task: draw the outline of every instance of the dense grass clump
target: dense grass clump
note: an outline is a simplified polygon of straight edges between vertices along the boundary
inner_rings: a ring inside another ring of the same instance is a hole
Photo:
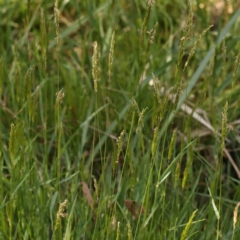
[[[239,144],[240,91],[239,70],[240,59],[239,36],[240,7],[237,1],[155,1],[110,1],[36,1],[4,1],[0,2],[0,92],[1,96],[0,103],[0,239],[197,239],[239,239],[240,232],[238,212],[240,195]]]

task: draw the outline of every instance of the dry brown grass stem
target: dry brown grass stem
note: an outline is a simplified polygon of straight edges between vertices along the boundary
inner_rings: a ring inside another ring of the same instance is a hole
[[[222,136],[216,129],[199,114],[192,108],[187,105],[188,104],[183,103],[181,106],[181,110],[185,112],[186,114],[191,115],[193,116],[191,117],[200,123],[208,129],[214,134],[221,138]],[[234,161],[226,148],[224,147],[223,151],[225,155],[226,156],[233,167],[239,179],[240,179],[240,171],[238,167]],[[169,97],[172,102],[175,102],[176,96],[173,94],[168,94]],[[161,94],[164,94],[165,90],[163,89],[161,89]],[[226,143],[231,141],[227,138],[225,138]]]

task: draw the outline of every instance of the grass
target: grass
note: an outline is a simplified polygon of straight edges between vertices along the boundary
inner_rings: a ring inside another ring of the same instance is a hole
[[[239,42],[239,28],[240,10],[237,1],[162,1],[76,1],[29,1],[25,3],[1,0],[0,5],[1,32],[0,45],[0,120],[0,239],[201,239],[239,239],[240,229],[238,217],[240,172],[238,168],[239,156],[239,62],[240,57]]]

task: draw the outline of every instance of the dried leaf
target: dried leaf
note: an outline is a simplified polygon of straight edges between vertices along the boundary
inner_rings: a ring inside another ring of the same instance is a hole
[[[126,207],[129,211],[131,213],[132,217],[133,220],[137,218],[137,217],[145,212],[145,209],[139,204],[132,200],[127,199],[129,200],[124,200],[124,203]]]
[[[145,210],[142,205],[139,205],[138,208],[138,214],[141,215],[145,213]]]
[[[88,186],[85,182],[81,182],[82,186],[82,191],[92,210],[93,210],[93,200],[91,192]]]
[[[126,207],[129,211],[131,214],[133,219],[137,218],[136,217],[136,202],[131,200],[124,200],[124,203]]]

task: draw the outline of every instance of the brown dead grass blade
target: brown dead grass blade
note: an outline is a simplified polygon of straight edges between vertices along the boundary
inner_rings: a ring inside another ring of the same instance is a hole
[[[83,181],[84,182],[81,182],[82,187],[82,191],[86,199],[92,210],[93,210],[93,200],[91,192],[87,184]]]
[[[128,200],[124,200],[124,203],[126,207],[131,214],[132,215],[132,219],[134,220],[139,216],[145,212],[145,210],[142,205],[139,204],[132,200],[126,199]]]

